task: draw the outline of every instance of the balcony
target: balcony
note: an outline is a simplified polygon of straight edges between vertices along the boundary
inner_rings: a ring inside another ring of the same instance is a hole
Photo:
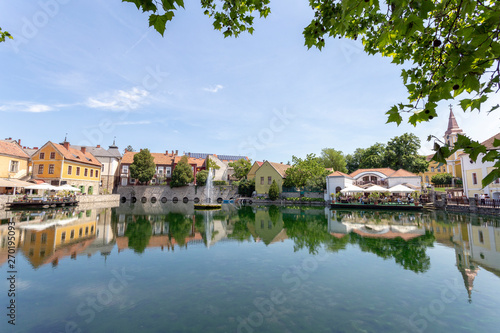
[[[367,185],[371,184],[372,185],[387,186],[387,181],[377,180],[364,181],[360,180],[361,181],[356,181],[355,180],[354,185],[360,186],[361,185]]]

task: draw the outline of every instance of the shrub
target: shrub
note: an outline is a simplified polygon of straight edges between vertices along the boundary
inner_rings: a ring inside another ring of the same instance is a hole
[[[223,180],[214,180],[213,183],[213,185],[227,185],[227,182]]]
[[[269,189],[268,195],[269,195],[270,200],[274,200],[278,199],[279,195],[279,188],[275,180],[274,179]]]

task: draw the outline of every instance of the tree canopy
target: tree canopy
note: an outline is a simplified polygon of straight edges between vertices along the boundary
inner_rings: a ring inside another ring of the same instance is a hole
[[[196,185],[201,186],[205,186],[208,176],[208,171],[206,170],[202,170],[198,172],[196,176]]]
[[[239,180],[240,180],[246,177],[252,165],[251,162],[246,159],[242,158],[234,162],[232,162],[228,164],[229,166],[234,168],[234,177],[235,177]]]
[[[183,156],[179,162],[175,167],[172,173],[172,179],[170,185],[172,187],[179,187],[187,185],[194,181],[194,176],[191,167],[188,163],[188,159],[187,156]]]
[[[326,185],[326,176],[330,173],[324,166],[321,159],[314,154],[308,154],[305,159],[302,159],[292,155],[292,166],[286,170],[286,177],[283,185],[286,187],[307,187],[323,189]]]
[[[325,168],[333,168],[334,171],[338,171],[346,173],[347,171],[346,164],[346,160],[344,155],[342,151],[338,151],[332,148],[325,148],[321,150],[321,155],[320,157],[322,161]]]
[[[133,162],[130,166],[130,170],[131,178],[138,179],[142,183],[146,183],[152,179],[156,171],[156,166],[154,162],[154,158],[150,153],[149,149],[141,149],[140,152],[134,155]]]
[[[391,107],[386,113],[389,122],[402,123],[404,114],[408,115],[407,121],[414,125],[431,120],[438,115],[437,110],[438,102],[461,97],[459,103],[463,111],[481,110],[481,106],[487,101],[489,96],[500,90],[500,2],[491,0],[327,0],[308,0],[314,16],[310,24],[303,31],[305,45],[309,48],[315,47],[321,50],[326,44],[325,37],[361,40],[366,54],[377,54],[391,58],[394,64],[402,65],[401,76],[407,91],[407,99]],[[253,33],[254,12],[265,18],[270,12],[270,0],[201,0],[201,5],[206,15],[213,19],[213,28],[222,31],[225,37],[236,36],[243,32]],[[167,21],[173,19],[176,8],[184,6],[183,0],[129,0],[121,0],[135,3],[137,8],[150,13],[149,24],[163,35]],[[500,152],[488,150],[477,141],[465,137],[454,145],[454,149],[463,149],[475,161],[478,156],[484,156],[483,161],[495,161],[495,167],[483,181],[483,186],[500,177]],[[434,161],[443,162],[451,153],[451,148],[436,140]],[[489,111],[499,108],[497,103]],[[500,147],[500,141],[493,145]]]

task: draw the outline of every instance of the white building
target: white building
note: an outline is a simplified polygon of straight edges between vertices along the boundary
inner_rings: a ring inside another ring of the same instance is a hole
[[[464,153],[460,155],[463,179],[464,195],[468,197],[478,197],[482,194],[488,195],[494,199],[500,199],[500,179],[496,179],[494,182],[483,188],[482,185],[482,180],[495,168],[494,166],[495,162],[486,161],[486,162],[481,161],[485,154],[480,154],[475,162],[473,162],[468,154]],[[493,143],[495,139],[500,140],[500,132],[482,143],[489,150],[499,150],[500,147],[494,147]]]

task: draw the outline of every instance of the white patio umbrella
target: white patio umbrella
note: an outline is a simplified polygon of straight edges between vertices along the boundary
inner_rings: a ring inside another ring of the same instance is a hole
[[[408,187],[401,184],[399,184],[394,186],[388,189],[392,193],[410,193],[416,191]]]
[[[341,190],[339,191],[342,193],[350,193],[363,192],[364,190],[363,188],[353,185],[348,185],[348,186]]]
[[[81,191],[81,189],[74,187],[68,184],[64,184],[66,185],[59,186],[57,189],[57,190],[62,191]]]
[[[43,183],[39,184],[34,184],[30,186],[25,187],[25,189],[42,190],[58,190],[58,187],[51,185],[47,183]]]
[[[386,188],[382,187],[378,185],[374,185],[366,189],[364,189],[364,192],[386,192],[389,190]]]

